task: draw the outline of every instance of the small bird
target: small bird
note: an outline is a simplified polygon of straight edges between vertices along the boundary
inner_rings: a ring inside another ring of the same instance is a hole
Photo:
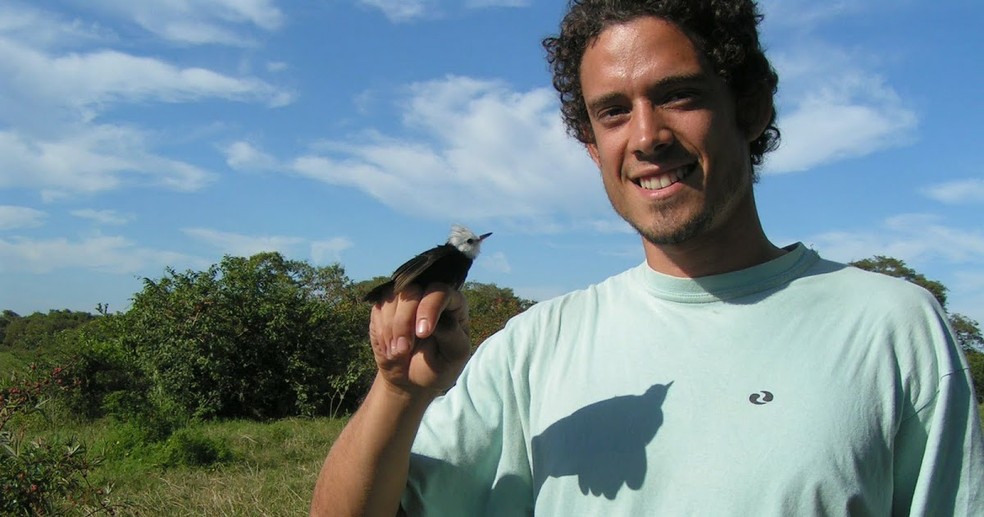
[[[471,265],[480,252],[481,242],[492,234],[491,232],[479,236],[464,226],[452,225],[447,243],[436,246],[412,258],[395,270],[390,280],[375,287],[364,296],[364,301],[375,303],[382,301],[389,292],[398,293],[413,283],[422,287],[437,282],[446,284],[455,289],[460,289],[464,283]]]

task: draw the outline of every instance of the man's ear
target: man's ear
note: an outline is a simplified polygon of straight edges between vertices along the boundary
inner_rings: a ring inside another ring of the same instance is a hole
[[[584,143],[589,155],[594,162],[600,171],[601,167],[600,157],[596,143]]]
[[[745,137],[747,142],[752,142],[762,135],[772,120],[774,112],[773,97],[766,92],[761,91],[737,100],[737,121]]]

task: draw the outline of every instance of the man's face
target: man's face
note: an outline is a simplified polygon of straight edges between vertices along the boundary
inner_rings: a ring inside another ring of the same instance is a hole
[[[595,139],[587,150],[600,169],[607,194],[615,210],[653,245],[678,244],[723,228],[740,226],[748,214],[754,216],[748,143],[759,135],[745,135],[736,122],[735,103],[725,83],[708,68],[687,36],[671,23],[652,17],[643,17],[605,29],[586,50],[581,63],[581,85]]]

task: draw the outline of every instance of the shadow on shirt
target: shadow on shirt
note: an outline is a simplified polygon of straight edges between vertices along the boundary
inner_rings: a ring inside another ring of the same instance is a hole
[[[662,405],[672,382],[664,385],[656,383],[641,395],[628,395],[615,397],[586,406],[557,421],[532,440],[534,499],[538,496],[543,484],[551,477],[577,476],[580,489],[583,495],[603,496],[613,500],[623,485],[635,491],[642,487],[647,471],[645,446],[652,441],[663,422]]]

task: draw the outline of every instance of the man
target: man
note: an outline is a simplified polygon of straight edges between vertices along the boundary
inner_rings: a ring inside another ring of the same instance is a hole
[[[573,0],[557,37],[544,40],[569,132],[581,141],[598,167],[613,208],[641,234],[645,263],[592,287],[534,306],[485,343],[467,366],[466,309],[460,295],[435,285],[374,306],[370,336],[379,371],[370,393],[330,451],[315,491],[311,514],[366,515],[471,515],[983,515],[984,445],[966,366],[940,308],[928,293],[908,283],[826,261],[799,243],[779,249],[763,233],[754,202],[754,168],[778,140],[773,99],[777,80],[758,43],[756,6],[749,0]]]

